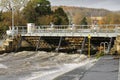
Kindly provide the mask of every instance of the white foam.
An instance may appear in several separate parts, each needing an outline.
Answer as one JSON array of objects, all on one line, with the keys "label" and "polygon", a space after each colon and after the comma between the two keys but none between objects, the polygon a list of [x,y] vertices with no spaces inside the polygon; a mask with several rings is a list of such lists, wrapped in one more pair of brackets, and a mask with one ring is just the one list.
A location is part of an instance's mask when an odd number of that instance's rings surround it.
[{"label": "white foam", "polygon": [[87,69],[94,65],[92,62],[95,62],[97,60],[88,60],[90,59],[87,60],[82,62],[78,64],[76,63],[70,64],[66,64],[59,66],[59,68],[55,70],[47,71],[43,72],[45,71],[41,72],[32,72],[32,76],[26,79],[23,80],[33,80],[37,79],[44,80],[51,80],[58,76],[70,71],[74,69],[88,64]]},{"label": "white foam", "polygon": [[7,69],[8,67],[6,65],[2,64],[0,64],[0,68],[2,68]]},{"label": "white foam", "polygon": [[1,61],[4,59],[0,58],[0,62]]}]

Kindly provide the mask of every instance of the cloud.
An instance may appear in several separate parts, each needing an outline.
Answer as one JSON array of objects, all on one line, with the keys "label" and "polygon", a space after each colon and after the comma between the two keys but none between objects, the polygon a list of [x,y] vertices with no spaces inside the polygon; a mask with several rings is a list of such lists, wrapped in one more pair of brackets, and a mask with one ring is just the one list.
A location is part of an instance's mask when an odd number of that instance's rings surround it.
[{"label": "cloud", "polygon": [[49,0],[53,6],[57,6],[55,5],[59,6],[60,5],[73,6],[85,7],[96,8],[103,8],[111,10],[120,10],[120,0]]}]

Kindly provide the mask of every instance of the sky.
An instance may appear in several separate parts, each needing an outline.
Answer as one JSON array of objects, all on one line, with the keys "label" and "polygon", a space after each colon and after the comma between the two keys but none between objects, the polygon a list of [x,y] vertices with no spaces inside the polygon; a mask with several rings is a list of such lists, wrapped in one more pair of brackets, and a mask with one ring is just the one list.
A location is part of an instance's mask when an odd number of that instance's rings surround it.
[{"label": "sky", "polygon": [[120,11],[120,0],[48,0],[50,1],[52,6],[59,6],[63,5],[68,6],[73,6],[82,7],[95,8],[102,8],[107,9],[113,11]]}]

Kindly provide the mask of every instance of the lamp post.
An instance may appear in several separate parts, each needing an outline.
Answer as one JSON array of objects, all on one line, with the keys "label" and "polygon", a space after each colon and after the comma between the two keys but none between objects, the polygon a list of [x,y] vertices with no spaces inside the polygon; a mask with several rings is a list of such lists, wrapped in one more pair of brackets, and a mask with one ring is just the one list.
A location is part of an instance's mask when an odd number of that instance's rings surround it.
[{"label": "lamp post", "polygon": [[[14,24],[15,26],[14,21],[14,16],[15,18],[14,13],[14,11],[16,6],[22,5],[23,2],[21,2],[17,5],[16,3],[14,6],[14,0],[11,0],[11,5],[12,17],[12,31],[11,29],[12,34],[12,38],[14,38],[15,31],[15,27]],[[18,29],[18,28],[17,27],[17,29]]]},{"label": "lamp post", "polygon": [[13,0],[12,1],[11,3],[12,7],[12,39],[14,36],[14,4]]},{"label": "lamp post", "polygon": [[91,35],[89,33],[88,38],[88,57],[90,57],[90,43]]},{"label": "lamp post", "polygon": [[12,31],[14,28],[14,9],[12,7]]}]

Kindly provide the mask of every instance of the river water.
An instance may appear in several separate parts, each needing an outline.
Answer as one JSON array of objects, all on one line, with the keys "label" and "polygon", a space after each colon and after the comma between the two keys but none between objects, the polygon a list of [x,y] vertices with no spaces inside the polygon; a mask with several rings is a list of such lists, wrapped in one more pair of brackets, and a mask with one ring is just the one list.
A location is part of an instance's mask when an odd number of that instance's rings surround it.
[{"label": "river water", "polygon": [[11,53],[7,53],[0,55],[0,80],[38,80],[35,78],[39,78],[41,80],[40,77],[44,78],[44,76],[49,74],[58,73],[60,71],[65,72],[77,67],[80,63],[87,60],[87,57],[85,55],[81,54],[75,54],[59,53],[52,52],[36,51],[21,51],[23,52]]}]

